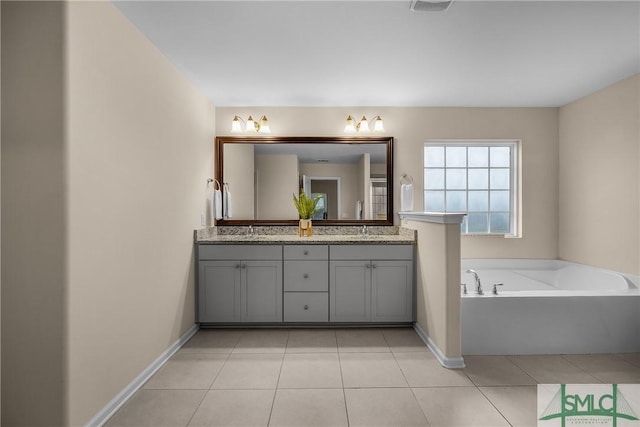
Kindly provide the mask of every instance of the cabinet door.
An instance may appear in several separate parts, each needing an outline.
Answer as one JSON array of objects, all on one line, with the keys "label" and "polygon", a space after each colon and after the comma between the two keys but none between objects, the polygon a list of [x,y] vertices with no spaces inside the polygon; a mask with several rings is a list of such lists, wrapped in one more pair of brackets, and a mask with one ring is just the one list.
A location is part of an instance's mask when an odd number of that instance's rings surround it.
[{"label": "cabinet door", "polygon": [[239,261],[200,261],[199,266],[199,311],[198,322],[236,322],[240,320],[241,306],[240,288],[241,270]]},{"label": "cabinet door", "polygon": [[282,322],[282,300],[283,296],[282,287],[282,261],[243,261],[241,266],[242,276],[242,290],[241,288],[242,301],[241,320],[244,322]]},{"label": "cabinet door", "polygon": [[378,322],[409,322],[413,320],[413,265],[412,261],[377,261],[373,260],[371,264],[372,309],[371,320]]},{"label": "cabinet door", "polygon": [[330,266],[330,321],[335,322],[366,322],[370,320],[371,290],[369,261],[331,261]]}]

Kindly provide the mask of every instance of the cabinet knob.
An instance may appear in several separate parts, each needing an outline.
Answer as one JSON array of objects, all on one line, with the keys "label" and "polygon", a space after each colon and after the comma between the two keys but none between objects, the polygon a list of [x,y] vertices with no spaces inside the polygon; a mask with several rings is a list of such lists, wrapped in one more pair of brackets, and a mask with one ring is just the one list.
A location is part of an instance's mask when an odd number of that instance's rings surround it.
[{"label": "cabinet knob", "polygon": [[370,264],[366,264],[366,268],[368,269],[372,266]]},{"label": "cabinet knob", "polygon": [[240,267],[239,263],[238,265],[237,263],[235,266],[235,269],[239,269]]},{"label": "cabinet knob", "polygon": [[308,250],[304,250],[303,253],[304,255],[308,255]]},{"label": "cabinet knob", "polygon": [[304,310],[308,310],[309,308],[309,306],[308,305],[304,305]]},{"label": "cabinet knob", "polygon": [[246,267],[246,264],[242,264],[241,267],[243,269],[247,268]]},{"label": "cabinet knob", "polygon": [[309,277],[309,274],[305,273],[303,276],[305,279]]},{"label": "cabinet knob", "polygon": [[371,264],[371,266],[374,270],[377,266],[375,264]]}]

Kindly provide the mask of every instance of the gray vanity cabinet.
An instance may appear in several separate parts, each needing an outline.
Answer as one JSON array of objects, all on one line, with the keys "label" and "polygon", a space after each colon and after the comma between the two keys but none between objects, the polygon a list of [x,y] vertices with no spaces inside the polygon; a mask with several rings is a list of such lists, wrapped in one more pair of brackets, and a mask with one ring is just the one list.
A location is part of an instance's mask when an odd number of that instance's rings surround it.
[{"label": "gray vanity cabinet", "polygon": [[330,251],[330,322],[413,322],[413,245],[333,245]]},{"label": "gray vanity cabinet", "polygon": [[284,250],[284,322],[328,322],[328,245],[285,245]]},{"label": "gray vanity cabinet", "polygon": [[282,246],[254,245],[201,245],[199,250],[198,307],[198,322],[205,323],[266,322],[282,322]]}]

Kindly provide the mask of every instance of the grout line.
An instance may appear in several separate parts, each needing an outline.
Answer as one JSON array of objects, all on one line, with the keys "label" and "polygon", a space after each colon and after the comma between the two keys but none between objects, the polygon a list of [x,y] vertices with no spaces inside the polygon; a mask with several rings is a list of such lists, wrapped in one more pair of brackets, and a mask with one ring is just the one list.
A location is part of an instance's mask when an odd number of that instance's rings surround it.
[{"label": "grout line", "polygon": [[285,344],[285,350],[282,354],[282,356],[278,377],[274,391],[274,393],[271,408],[268,419],[267,426],[269,426],[271,422],[271,420],[273,413],[276,398],[278,391],[279,382],[281,377],[282,371],[283,366],[286,353],[286,349],[288,344],[289,338],[289,329],[287,329],[287,341]]},{"label": "grout line", "polygon": [[482,395],[495,409],[503,418],[507,423],[508,424],[513,427],[515,425],[514,424],[510,422],[507,418],[493,402],[480,388],[481,387],[476,387],[477,389]]}]

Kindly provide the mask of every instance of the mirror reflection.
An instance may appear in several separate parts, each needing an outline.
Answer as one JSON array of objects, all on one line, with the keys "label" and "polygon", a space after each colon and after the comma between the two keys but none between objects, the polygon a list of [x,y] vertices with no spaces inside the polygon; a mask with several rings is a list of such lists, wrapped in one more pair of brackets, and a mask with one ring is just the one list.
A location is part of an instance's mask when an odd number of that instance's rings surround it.
[{"label": "mirror reflection", "polygon": [[253,141],[249,142],[237,141],[232,142],[219,140],[218,152],[220,156],[218,168],[222,170],[222,182],[227,183],[233,198],[233,216],[229,221],[298,221],[298,214],[292,201],[293,194],[304,192],[309,196],[319,199],[318,205],[319,209],[313,219],[318,222],[392,221],[389,215],[388,148],[387,141],[374,143],[341,141],[303,142],[288,141],[283,143]]}]

